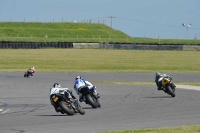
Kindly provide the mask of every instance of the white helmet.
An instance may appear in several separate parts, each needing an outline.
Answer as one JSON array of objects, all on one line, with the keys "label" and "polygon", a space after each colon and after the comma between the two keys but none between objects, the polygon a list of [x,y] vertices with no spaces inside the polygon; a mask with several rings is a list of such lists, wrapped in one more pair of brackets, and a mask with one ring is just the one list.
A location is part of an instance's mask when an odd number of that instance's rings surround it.
[{"label": "white helmet", "polygon": [[53,88],[60,88],[61,87],[59,83],[54,83]]},{"label": "white helmet", "polygon": [[82,78],[81,76],[76,76],[75,80],[79,79],[83,79]]}]

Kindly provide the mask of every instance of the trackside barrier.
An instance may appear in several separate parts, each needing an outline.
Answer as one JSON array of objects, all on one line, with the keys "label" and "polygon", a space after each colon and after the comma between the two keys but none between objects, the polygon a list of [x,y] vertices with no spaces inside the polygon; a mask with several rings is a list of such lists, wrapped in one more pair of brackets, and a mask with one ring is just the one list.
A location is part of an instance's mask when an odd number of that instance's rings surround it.
[{"label": "trackside barrier", "polygon": [[164,45],[158,44],[160,45],[155,45],[149,44],[151,45],[145,44],[100,44],[100,48],[103,49],[127,49],[132,50],[130,49],[135,50],[183,50],[183,45]]},{"label": "trackside barrier", "polygon": [[73,43],[73,48],[80,49],[85,49],[83,48],[90,49],[95,49],[100,48],[100,44],[98,43]]},{"label": "trackside barrier", "polygon": [[162,44],[140,44],[118,44],[100,43],[81,43],[63,42],[23,42],[7,42],[3,41],[1,42],[0,43],[0,49],[31,49],[50,48],[65,48],[84,49],[118,49],[137,50],[200,50],[200,44],[198,45],[192,45],[174,44],[176,45],[170,44],[166,45]]},{"label": "trackside barrier", "polygon": [[73,48],[73,43],[69,42],[45,42],[47,43],[43,42],[0,42],[0,49],[33,49],[48,48]]}]

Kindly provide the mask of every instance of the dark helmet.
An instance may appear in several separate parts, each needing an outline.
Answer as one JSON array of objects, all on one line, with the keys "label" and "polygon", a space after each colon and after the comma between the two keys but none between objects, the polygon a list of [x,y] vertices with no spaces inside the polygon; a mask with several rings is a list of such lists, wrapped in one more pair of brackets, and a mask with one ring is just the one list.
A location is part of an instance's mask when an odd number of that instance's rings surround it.
[{"label": "dark helmet", "polygon": [[75,80],[80,79],[82,79],[81,76],[76,76]]},{"label": "dark helmet", "polygon": [[53,88],[60,88],[61,87],[59,83],[54,83]]},{"label": "dark helmet", "polygon": [[159,76],[163,75],[159,72],[156,72],[156,77]]}]

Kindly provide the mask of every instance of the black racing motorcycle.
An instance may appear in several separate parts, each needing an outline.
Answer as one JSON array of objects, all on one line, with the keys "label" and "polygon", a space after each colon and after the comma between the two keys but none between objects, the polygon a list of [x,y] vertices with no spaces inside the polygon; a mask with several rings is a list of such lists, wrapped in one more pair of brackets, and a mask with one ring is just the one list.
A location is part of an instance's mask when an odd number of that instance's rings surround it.
[{"label": "black racing motorcycle", "polygon": [[85,88],[82,88],[80,92],[82,93],[84,101],[85,101],[85,103],[90,105],[94,108],[98,108],[96,107],[100,108],[101,106],[100,102],[99,101],[100,95],[99,97],[96,93],[95,95],[96,89],[96,88],[89,89],[88,87],[83,87]]},{"label": "black racing motorcycle", "polygon": [[33,75],[32,74],[31,72],[25,72],[24,75],[24,77],[28,77],[27,78]]},{"label": "black racing motorcycle", "polygon": [[76,113],[81,113],[79,114],[84,115],[85,113],[84,109],[82,109],[82,108],[78,102],[78,101],[72,98],[69,92],[68,94],[66,91],[65,95],[57,94],[53,94],[50,96],[50,100],[53,102],[55,102],[53,103],[62,110],[60,112],[62,113],[66,113],[68,115],[74,115]]},{"label": "black racing motorcycle", "polygon": [[164,92],[172,96],[173,97],[175,97],[175,87],[176,87],[173,82],[172,79],[173,78],[168,77],[164,77],[162,80],[162,88]]}]

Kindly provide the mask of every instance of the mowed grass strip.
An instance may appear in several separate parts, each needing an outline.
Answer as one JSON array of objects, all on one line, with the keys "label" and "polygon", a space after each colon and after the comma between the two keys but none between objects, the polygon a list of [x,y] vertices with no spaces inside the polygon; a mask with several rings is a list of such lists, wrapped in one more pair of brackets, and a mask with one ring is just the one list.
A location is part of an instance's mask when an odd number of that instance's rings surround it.
[{"label": "mowed grass strip", "polygon": [[26,69],[31,66],[35,66],[37,72],[70,72],[74,71],[78,72],[158,72],[200,72],[200,51],[154,51],[146,50],[148,51],[126,50],[116,50],[94,49],[0,49],[0,71],[5,71],[9,72],[16,71],[14,72],[27,70]]},{"label": "mowed grass strip", "polygon": [[162,128],[155,128],[147,129],[131,130],[120,130],[116,131],[104,132],[101,133],[199,133],[200,131],[200,125],[195,125],[193,126],[184,126],[174,127],[166,128],[168,127]]}]

